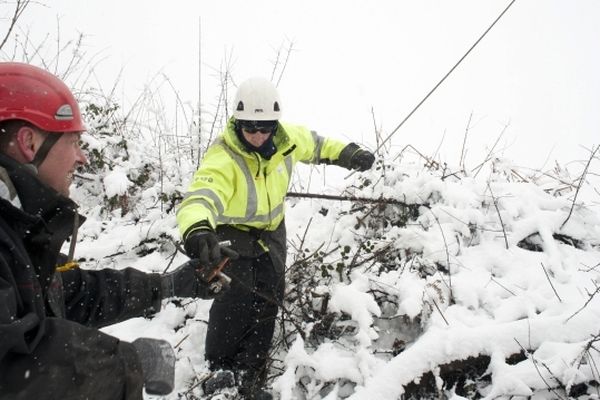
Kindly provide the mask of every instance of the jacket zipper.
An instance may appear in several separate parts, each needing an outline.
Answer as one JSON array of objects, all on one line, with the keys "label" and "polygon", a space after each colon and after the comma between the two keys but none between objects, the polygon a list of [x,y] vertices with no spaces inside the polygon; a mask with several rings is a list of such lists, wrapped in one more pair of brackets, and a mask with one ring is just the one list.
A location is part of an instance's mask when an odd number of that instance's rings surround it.
[{"label": "jacket zipper", "polygon": [[[267,189],[267,167],[264,167],[263,172],[264,182],[266,195],[267,197],[267,201],[269,217],[269,222],[268,227],[271,227],[272,223],[272,216],[271,203],[269,193]],[[253,153],[257,160],[258,166],[256,175],[256,179],[260,177],[261,166],[261,162],[260,157],[255,153]]]},{"label": "jacket zipper", "polygon": [[267,168],[265,167],[263,171],[264,180],[265,186],[265,190],[267,198],[268,209],[269,217],[269,225],[267,226],[271,227],[272,223],[272,213],[270,197],[269,192],[267,189]]},{"label": "jacket zipper", "polygon": [[257,161],[258,166],[257,168],[257,172],[255,178],[259,178],[260,174],[261,166],[260,156],[255,153],[252,153],[255,157]]}]

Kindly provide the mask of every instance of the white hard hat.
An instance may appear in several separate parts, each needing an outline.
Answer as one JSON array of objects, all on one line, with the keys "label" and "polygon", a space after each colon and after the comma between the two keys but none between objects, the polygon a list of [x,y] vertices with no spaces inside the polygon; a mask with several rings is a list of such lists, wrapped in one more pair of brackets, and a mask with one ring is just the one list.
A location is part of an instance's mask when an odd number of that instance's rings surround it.
[{"label": "white hard hat", "polygon": [[238,89],[233,106],[233,116],[238,120],[261,121],[270,121],[279,120],[281,115],[280,98],[277,89],[269,80],[262,78],[252,78],[243,82]]}]

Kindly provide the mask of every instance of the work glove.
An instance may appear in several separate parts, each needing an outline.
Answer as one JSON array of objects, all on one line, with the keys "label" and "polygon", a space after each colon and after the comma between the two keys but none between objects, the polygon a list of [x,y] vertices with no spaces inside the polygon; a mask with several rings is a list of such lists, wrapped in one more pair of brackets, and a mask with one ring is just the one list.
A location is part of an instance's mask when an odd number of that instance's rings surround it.
[{"label": "work glove", "polygon": [[218,264],[224,256],[233,259],[237,259],[239,256],[237,252],[227,247],[220,245],[217,235],[210,228],[204,228],[202,229],[196,230],[187,235],[184,243],[184,247],[188,257],[198,259],[201,266],[213,266]]},{"label": "work glove", "polygon": [[361,171],[365,171],[371,168],[374,162],[375,158],[373,154],[367,150],[363,149],[355,143],[350,143],[344,147],[340,153],[338,160],[333,163],[347,169],[352,169]]},{"label": "work glove", "polygon": [[371,168],[375,160],[375,156],[370,151],[363,149],[359,149],[350,157],[350,168],[356,170],[361,171],[365,171]]},{"label": "work glove", "polygon": [[161,290],[162,298],[177,297],[197,297],[205,299],[212,299],[219,296],[225,292],[229,287],[223,284],[218,285],[213,282],[208,282],[206,278],[210,273],[212,267],[206,266],[202,266],[198,259],[192,259],[177,268],[173,271],[161,275]]},{"label": "work glove", "polygon": [[139,338],[132,342],[132,344],[136,350],[141,364],[144,380],[144,384],[146,392],[151,395],[167,395],[173,391],[174,385],[175,363],[176,359],[174,351],[170,344],[164,340],[148,338]]}]

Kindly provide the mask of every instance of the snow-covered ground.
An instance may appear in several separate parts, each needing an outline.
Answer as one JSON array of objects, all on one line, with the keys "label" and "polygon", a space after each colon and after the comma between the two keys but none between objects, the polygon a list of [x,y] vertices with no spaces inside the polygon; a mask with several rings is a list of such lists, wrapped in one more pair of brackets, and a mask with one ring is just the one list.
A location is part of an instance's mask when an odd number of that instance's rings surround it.
[{"label": "snow-covered ground", "polygon": [[[600,356],[594,344],[600,336],[600,227],[595,188],[591,183],[583,184],[573,205],[578,181],[563,170],[545,174],[515,170],[507,160],[491,159],[481,173],[465,172],[421,159],[394,159],[383,155],[372,171],[351,175],[336,167],[302,168],[293,188],[306,190],[309,176],[313,181],[310,191],[382,200],[374,203],[295,198],[288,200],[287,222],[289,246],[287,298],[274,346],[269,388],[281,399],[397,399],[411,386],[415,397],[437,391],[447,398],[565,398],[573,386],[585,398],[598,398],[598,389],[579,384],[598,380]],[[99,136],[84,138],[91,148],[104,149],[108,163],[100,174],[85,173],[73,195],[89,218],[81,229],[77,252],[87,268],[122,268],[130,266],[146,271],[161,272],[185,262],[186,258],[176,250],[177,232],[173,209],[159,199],[185,189],[195,166],[170,151],[153,160],[156,149],[149,141],[129,140],[126,158],[117,141]],[[203,358],[205,330],[211,301],[188,299],[165,300],[163,310],[151,319],[137,318],[103,329],[107,332],[128,341],[142,336],[166,339],[177,349],[176,391],[166,399],[204,398],[199,383],[209,374]],[[130,193],[110,211],[90,195]],[[446,373],[457,368],[455,360],[470,360],[480,368],[459,368],[460,382]],[[326,188],[315,188],[321,174],[343,178],[323,178]],[[599,165],[597,158],[590,164],[590,172]],[[411,382],[422,384],[420,393]],[[428,388],[426,376],[433,377]]]}]

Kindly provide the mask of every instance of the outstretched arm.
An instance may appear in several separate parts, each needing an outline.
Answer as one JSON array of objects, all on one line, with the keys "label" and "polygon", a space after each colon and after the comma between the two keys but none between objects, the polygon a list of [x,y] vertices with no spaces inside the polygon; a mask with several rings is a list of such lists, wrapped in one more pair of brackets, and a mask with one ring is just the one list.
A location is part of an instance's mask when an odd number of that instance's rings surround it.
[{"label": "outstretched arm", "polygon": [[97,270],[89,270],[74,268],[61,273],[65,306],[66,318],[91,327],[100,327],[120,322],[133,317],[150,315],[160,310],[162,296],[161,289],[161,280],[159,274],[147,273],[131,268],[120,270],[107,269]]}]

